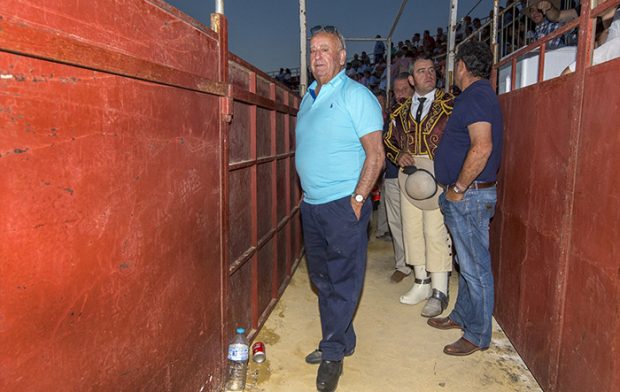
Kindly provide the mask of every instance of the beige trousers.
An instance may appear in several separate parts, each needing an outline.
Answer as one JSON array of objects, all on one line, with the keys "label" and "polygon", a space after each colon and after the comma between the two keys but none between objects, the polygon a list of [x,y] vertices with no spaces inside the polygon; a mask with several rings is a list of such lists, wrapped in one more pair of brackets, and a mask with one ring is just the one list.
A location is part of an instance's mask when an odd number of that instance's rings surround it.
[{"label": "beige trousers", "polygon": [[452,270],[452,247],[450,238],[444,223],[443,215],[439,208],[432,210],[421,210],[415,206],[403,195],[401,189],[401,213],[406,263],[415,266],[425,266],[428,272],[447,272]]}]

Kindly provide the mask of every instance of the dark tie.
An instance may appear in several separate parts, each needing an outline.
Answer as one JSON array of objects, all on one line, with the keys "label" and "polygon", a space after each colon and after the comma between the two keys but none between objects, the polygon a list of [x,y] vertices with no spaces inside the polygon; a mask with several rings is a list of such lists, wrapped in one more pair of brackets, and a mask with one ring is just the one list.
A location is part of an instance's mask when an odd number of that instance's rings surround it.
[{"label": "dark tie", "polygon": [[419,104],[416,112],[415,119],[416,123],[420,123],[424,105],[424,103],[427,98],[423,97],[419,97],[418,100]]}]

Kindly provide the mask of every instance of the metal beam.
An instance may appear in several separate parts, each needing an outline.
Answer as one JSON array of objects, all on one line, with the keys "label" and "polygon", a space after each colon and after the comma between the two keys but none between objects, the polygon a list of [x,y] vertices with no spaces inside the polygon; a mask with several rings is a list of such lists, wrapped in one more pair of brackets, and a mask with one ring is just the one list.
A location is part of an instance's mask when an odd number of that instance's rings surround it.
[{"label": "metal beam", "polygon": [[366,38],[362,37],[360,38],[345,38],[346,41],[387,41],[387,38],[376,38],[374,37],[370,38]]},{"label": "metal beam", "polygon": [[391,102],[389,93],[391,88],[391,51],[392,41],[390,36],[387,41],[387,51],[386,74],[386,107],[387,107],[391,110],[390,106]]},{"label": "metal beam", "polygon": [[307,59],[306,55],[307,51],[306,27],[307,29],[306,13],[305,0],[299,0],[299,7],[300,29],[300,79],[299,92],[300,96],[304,95],[306,91],[308,81],[307,66]]},{"label": "metal beam", "polygon": [[455,50],[455,39],[457,24],[457,18],[458,0],[451,0],[450,17],[449,21],[448,36],[448,55],[446,67],[445,84],[445,91],[449,92],[451,87],[453,83]]},{"label": "metal beam", "polygon": [[388,34],[388,38],[391,39],[395,29],[401,16],[408,1],[409,0],[402,0],[402,2],[399,10],[394,20],[390,30]]},{"label": "metal beam", "polygon": [[[491,33],[491,48],[493,52],[493,64],[496,64],[498,60],[498,44],[497,39],[498,33],[499,11],[499,0],[494,0],[493,5],[493,17]],[[517,8],[513,8],[513,26],[515,22],[514,19],[514,14]]]}]

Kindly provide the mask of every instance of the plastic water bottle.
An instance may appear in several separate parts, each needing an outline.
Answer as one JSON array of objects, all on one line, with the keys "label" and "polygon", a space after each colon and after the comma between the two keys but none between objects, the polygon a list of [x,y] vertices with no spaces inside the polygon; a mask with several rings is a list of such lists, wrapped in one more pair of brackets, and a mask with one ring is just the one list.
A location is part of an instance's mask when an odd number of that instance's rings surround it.
[{"label": "plastic water bottle", "polygon": [[249,343],[245,336],[245,328],[237,328],[235,336],[228,348],[228,374],[227,378],[226,389],[230,391],[243,391],[245,387],[249,353]]}]

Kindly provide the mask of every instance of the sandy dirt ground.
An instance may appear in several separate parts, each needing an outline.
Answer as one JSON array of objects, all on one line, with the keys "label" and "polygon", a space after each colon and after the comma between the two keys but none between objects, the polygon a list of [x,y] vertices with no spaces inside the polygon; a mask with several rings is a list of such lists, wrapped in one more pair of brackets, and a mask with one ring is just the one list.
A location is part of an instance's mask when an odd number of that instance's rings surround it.
[{"label": "sandy dirt ground", "polygon": [[[366,280],[359,308],[354,321],[358,339],[355,355],[344,359],[344,369],[337,391],[342,392],[454,391],[462,392],[473,391],[542,391],[504,334],[495,322],[491,348],[484,352],[478,352],[466,357],[452,357],[442,353],[443,346],[460,339],[460,330],[439,331],[426,325],[427,319],[420,316],[423,304],[413,306],[400,304],[397,298],[411,287],[414,278],[408,277],[398,284],[391,283],[389,277],[393,270],[393,254],[391,242],[376,240],[373,234],[369,249]],[[255,340],[265,342],[267,360],[261,364],[250,362],[246,392],[293,392],[316,391],[315,382],[318,366],[305,364],[304,357],[316,347],[320,339],[320,325],[316,293],[312,292],[304,259],[302,260],[284,294]],[[457,274],[453,272],[450,283],[450,304],[445,316],[452,307],[457,293]]]}]

